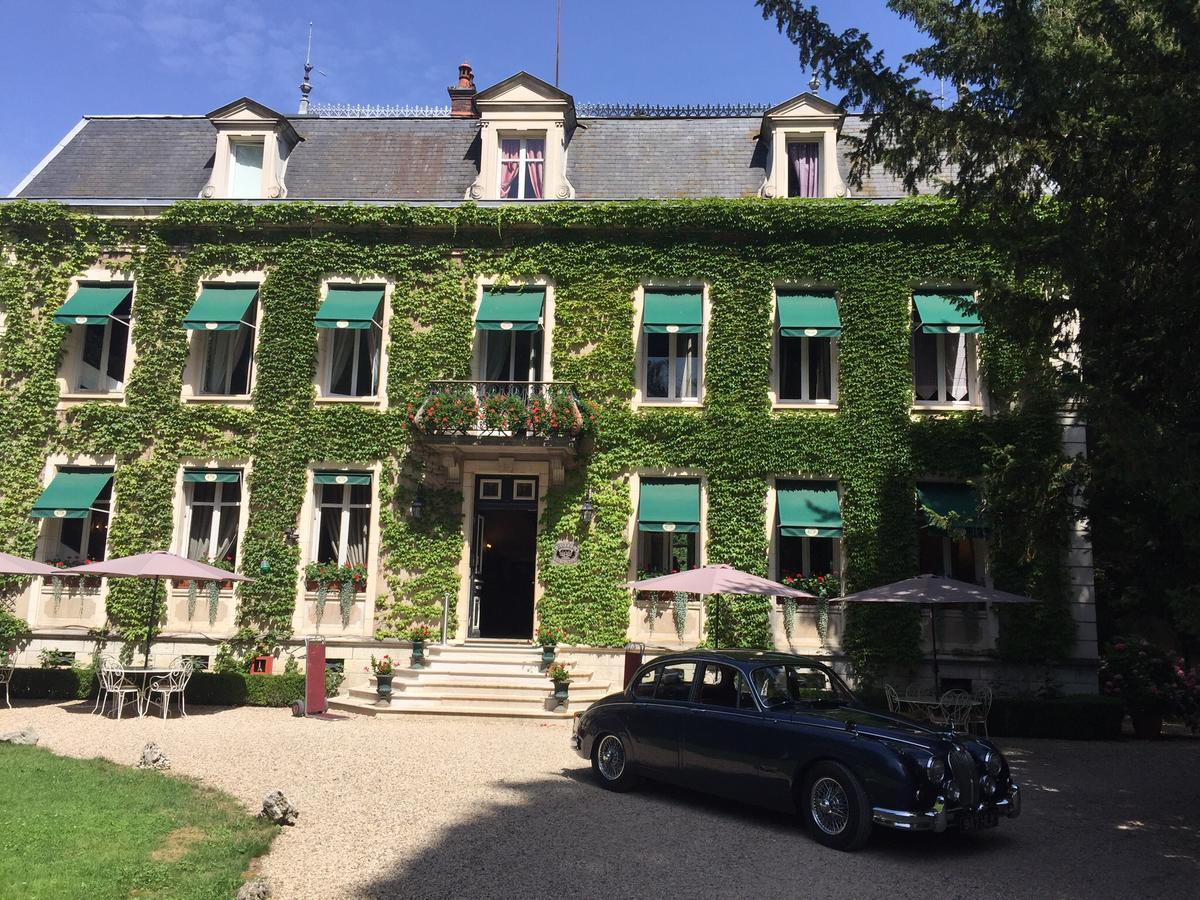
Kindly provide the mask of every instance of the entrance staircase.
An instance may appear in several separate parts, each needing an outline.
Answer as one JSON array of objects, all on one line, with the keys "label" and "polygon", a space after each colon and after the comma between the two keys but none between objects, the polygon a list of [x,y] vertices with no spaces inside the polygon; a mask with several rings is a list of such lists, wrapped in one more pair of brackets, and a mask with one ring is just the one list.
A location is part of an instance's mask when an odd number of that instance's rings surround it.
[{"label": "entrance staircase", "polygon": [[565,718],[611,692],[610,684],[593,680],[591,672],[573,669],[568,708],[562,710],[552,698],[553,686],[540,666],[540,649],[524,641],[471,641],[462,645],[426,645],[426,668],[396,668],[391,701],[387,704],[378,703],[374,678],[367,673],[347,673],[348,693],[329,700],[329,708],[371,715],[412,714],[468,715],[558,719]]}]

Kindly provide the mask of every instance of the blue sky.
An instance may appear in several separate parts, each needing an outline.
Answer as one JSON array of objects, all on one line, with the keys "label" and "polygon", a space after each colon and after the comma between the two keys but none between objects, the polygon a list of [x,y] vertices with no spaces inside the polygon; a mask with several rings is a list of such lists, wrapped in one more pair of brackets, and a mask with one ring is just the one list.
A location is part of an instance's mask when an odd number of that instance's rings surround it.
[{"label": "blue sky", "polygon": [[[325,75],[315,75],[314,101],[444,105],[462,59],[472,62],[481,89],[523,69],[552,82],[554,74],[555,0],[442,0],[436,4],[409,0],[206,0],[44,0],[5,4],[5,52],[0,57],[0,82],[8,93],[0,109],[0,192],[6,195],[85,114],[201,114],[245,94],[283,112],[296,111],[308,21],[314,21],[313,59]],[[808,74],[798,69],[794,47],[761,17],[752,0],[563,0],[561,86],[580,101],[669,103],[777,102],[807,88]],[[817,4],[835,28],[860,27],[893,59],[917,45],[920,37],[886,9],[882,0],[826,0]]]}]

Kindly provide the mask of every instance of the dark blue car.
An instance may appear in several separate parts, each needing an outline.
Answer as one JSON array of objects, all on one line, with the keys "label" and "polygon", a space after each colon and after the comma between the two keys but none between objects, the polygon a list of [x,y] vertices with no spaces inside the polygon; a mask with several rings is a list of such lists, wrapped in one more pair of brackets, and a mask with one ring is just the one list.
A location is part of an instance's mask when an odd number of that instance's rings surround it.
[{"label": "dark blue car", "polygon": [[575,717],[571,746],[590,761],[598,781],[609,790],[626,791],[642,775],[782,811],[798,812],[811,835],[824,845],[848,851],[865,843],[874,824],[909,830],[979,829],[996,825],[1001,816],[1015,818],[1021,811],[1020,793],[1003,755],[990,742],[977,737],[943,733],[904,718],[874,712],[862,706],[833,669],[813,659],[784,653],[734,650],[682,652],[659,657],[639,669],[624,692],[608,696]]}]

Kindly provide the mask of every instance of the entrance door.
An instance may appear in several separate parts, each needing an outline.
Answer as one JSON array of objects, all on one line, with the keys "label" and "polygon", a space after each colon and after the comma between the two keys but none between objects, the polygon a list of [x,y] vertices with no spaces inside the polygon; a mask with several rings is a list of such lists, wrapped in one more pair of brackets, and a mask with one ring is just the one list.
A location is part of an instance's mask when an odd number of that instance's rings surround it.
[{"label": "entrance door", "polygon": [[474,590],[469,637],[531,639],[533,630],[537,523],[537,479],[529,476],[476,476],[475,497],[476,527],[473,534]]}]

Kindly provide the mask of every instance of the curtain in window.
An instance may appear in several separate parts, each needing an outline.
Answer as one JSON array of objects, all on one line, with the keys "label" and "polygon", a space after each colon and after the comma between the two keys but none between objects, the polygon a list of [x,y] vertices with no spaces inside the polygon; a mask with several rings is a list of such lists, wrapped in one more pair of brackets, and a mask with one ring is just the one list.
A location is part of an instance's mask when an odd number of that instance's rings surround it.
[{"label": "curtain in window", "polygon": [[243,324],[236,333],[231,356],[233,367],[230,377],[229,390],[231,394],[244,394],[249,393],[250,383],[250,371],[253,346],[253,329]]},{"label": "curtain in window", "polygon": [[204,561],[215,555],[209,548],[212,520],[214,509],[211,505],[201,505],[193,502],[191,513],[191,524],[188,543],[187,554],[189,559]]},{"label": "curtain in window", "polygon": [[502,160],[500,176],[500,188],[499,197],[504,198],[515,197],[517,178],[519,170],[520,140],[503,140],[501,144]]},{"label": "curtain in window", "polygon": [[938,401],[937,336],[917,332],[914,336],[914,384],[916,399],[922,401]]},{"label": "curtain in window", "polygon": [[676,397],[681,398],[698,398],[698,377],[699,373],[698,358],[698,335],[684,334],[674,335],[677,342]]},{"label": "curtain in window", "polygon": [[811,142],[804,143],[788,143],[787,148],[790,166],[796,182],[797,192],[794,196],[805,197],[819,197],[819,145]]},{"label": "curtain in window", "polygon": [[525,199],[542,199],[543,193],[544,140],[526,140],[526,172]]},{"label": "curtain in window", "polygon": [[224,395],[230,392],[229,386],[232,345],[236,332],[215,331],[205,335],[206,343],[202,394]]},{"label": "curtain in window", "polygon": [[967,345],[968,336],[963,334],[941,336],[946,342],[946,382],[950,401],[965,401],[969,399],[968,388]]},{"label": "curtain in window", "polygon": [[357,332],[359,342],[358,371],[353,393],[357,396],[370,396],[376,394],[379,365],[379,336],[376,329],[373,325],[371,328]]},{"label": "curtain in window", "polygon": [[370,508],[350,508],[349,515],[346,558],[344,562],[354,565],[365,564],[367,560],[367,543]]},{"label": "curtain in window", "polygon": [[358,338],[359,330],[339,330],[331,332],[329,393],[333,395],[353,396],[353,378],[354,374],[353,361],[355,344]]}]

